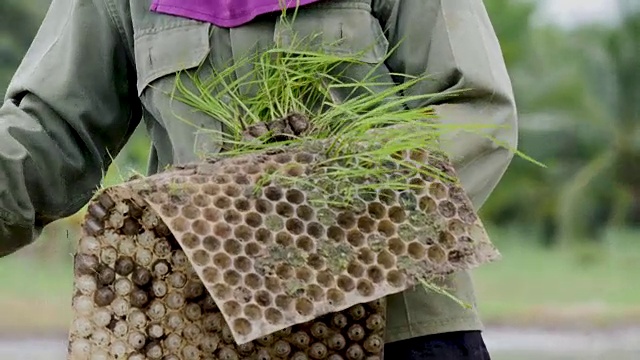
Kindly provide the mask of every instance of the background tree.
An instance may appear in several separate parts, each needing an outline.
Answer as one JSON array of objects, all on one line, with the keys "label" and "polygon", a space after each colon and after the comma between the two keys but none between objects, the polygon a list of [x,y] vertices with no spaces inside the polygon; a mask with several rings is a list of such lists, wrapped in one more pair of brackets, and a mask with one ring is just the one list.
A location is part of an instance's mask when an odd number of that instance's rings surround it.
[{"label": "background tree", "polygon": [[14,0],[2,0],[0,3],[0,95],[4,95],[5,89],[12,75],[28,48],[39,27],[41,21],[48,7],[50,0],[32,0],[28,1]]}]

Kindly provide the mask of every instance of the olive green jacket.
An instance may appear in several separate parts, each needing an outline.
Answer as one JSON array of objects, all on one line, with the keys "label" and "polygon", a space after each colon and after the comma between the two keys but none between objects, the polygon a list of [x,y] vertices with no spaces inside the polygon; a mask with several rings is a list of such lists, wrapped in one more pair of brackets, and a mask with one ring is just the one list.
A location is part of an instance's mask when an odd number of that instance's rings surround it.
[{"label": "olive green jacket", "polygon": [[[173,88],[177,71],[193,69],[204,62],[210,67],[221,68],[251,51],[269,46],[276,36],[287,37],[277,16],[265,16],[247,25],[231,29],[218,28],[210,24],[149,12],[150,0],[54,0],[45,20],[9,87],[0,112],[0,256],[7,255],[34,241],[48,223],[75,213],[92,197],[112,159],[121,150],[136,127],[144,120],[153,143],[150,159],[150,174],[159,171],[167,165],[195,161],[202,154],[219,151],[221,143],[206,130],[222,128],[216,119],[191,112],[185,105],[170,100],[166,93]],[[499,45],[481,0],[327,0],[301,9],[292,27],[303,34],[322,33],[325,43],[341,42],[336,52],[350,53],[367,49],[362,59],[372,64],[383,60],[388,49],[398,47],[386,61],[387,71],[417,75],[430,73],[434,80],[412,88],[409,93],[438,93],[446,90],[471,89],[453,100],[414,104],[418,106],[433,105],[443,123],[472,123],[501,126],[486,132],[515,148],[517,135],[514,99]],[[441,332],[482,329],[476,310],[465,310],[447,298],[417,289],[390,297],[388,320],[388,342]],[[500,179],[513,154],[476,134],[456,133],[443,146],[454,158],[463,184],[477,208],[483,203]],[[455,295],[469,303],[476,304],[469,274],[461,273],[448,279]],[[177,118],[190,119],[190,124]]]}]

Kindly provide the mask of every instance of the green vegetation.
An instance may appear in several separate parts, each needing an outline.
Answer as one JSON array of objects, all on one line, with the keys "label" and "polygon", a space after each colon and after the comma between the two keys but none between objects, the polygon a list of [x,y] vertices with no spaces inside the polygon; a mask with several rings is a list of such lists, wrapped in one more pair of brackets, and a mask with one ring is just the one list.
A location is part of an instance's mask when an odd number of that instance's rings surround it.
[{"label": "green vegetation", "polygon": [[[405,178],[420,173],[430,176],[448,177],[435,167],[424,168],[395,155],[408,151],[422,151],[437,159],[437,138],[445,129],[432,120],[426,109],[409,109],[408,103],[434,96],[430,94],[408,97],[398,96],[402,91],[427,78],[410,79],[398,86],[374,77],[376,66],[364,80],[355,84],[341,79],[342,73],[335,74],[336,68],[363,65],[356,56],[336,56],[303,48],[302,44],[310,41],[301,39],[286,47],[276,47],[254,57],[248,57],[201,81],[199,73],[187,74],[195,92],[178,77],[177,90],[172,96],[199,111],[218,119],[224,124],[225,132],[219,134],[230,147],[225,153],[225,157],[285,148],[306,148],[313,141],[326,141],[325,145],[319,147],[321,161],[312,165],[312,174],[288,176],[289,168],[271,175],[277,181],[303,181],[314,190],[320,191],[322,197],[331,197],[342,203],[352,200],[355,193],[382,188],[387,189],[408,190],[412,187]],[[269,141],[275,134],[271,130],[256,138],[246,138],[251,128],[266,121],[280,121],[295,115],[308,130],[301,134],[289,134],[281,141]],[[348,89],[357,96],[345,99],[333,97],[337,89]],[[230,79],[237,69],[249,66],[253,69],[238,79]],[[390,179],[388,175],[396,173],[399,167],[405,176]],[[371,131],[383,126],[393,126],[382,132]],[[211,95],[215,89],[223,89],[215,96]],[[473,129],[474,124],[466,124]]]},{"label": "green vegetation", "polygon": [[568,30],[551,24],[532,25],[537,3],[529,0],[485,0],[503,48],[516,95],[520,116],[521,135],[519,149],[547,165],[548,169],[539,169],[516,158],[497,190],[484,207],[481,214],[485,220],[503,226],[523,226],[543,229],[547,234],[541,238],[546,245],[557,244],[570,247],[572,243],[602,241],[606,228],[636,227],[640,225],[640,170],[638,166],[640,155],[640,104],[637,90],[640,86],[640,73],[636,70],[640,55],[640,3],[622,0],[613,1],[620,10],[619,22],[605,25],[587,24]]},{"label": "green vegetation", "polygon": [[546,249],[536,244],[539,238],[522,228],[514,228],[510,230],[489,230],[503,255],[503,261],[479,268],[474,272],[478,288],[479,306],[487,324],[556,327],[594,327],[637,324],[640,319],[640,288],[633,285],[637,282],[636,275],[640,269],[640,255],[637,251],[639,231],[608,231],[600,244],[585,244],[566,250],[556,250]]}]

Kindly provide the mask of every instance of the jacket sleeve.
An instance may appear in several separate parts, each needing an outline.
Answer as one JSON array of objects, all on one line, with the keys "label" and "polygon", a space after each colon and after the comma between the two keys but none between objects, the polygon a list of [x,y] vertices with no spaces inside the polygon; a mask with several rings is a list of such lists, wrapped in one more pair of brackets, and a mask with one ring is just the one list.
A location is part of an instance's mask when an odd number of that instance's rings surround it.
[{"label": "jacket sleeve", "polygon": [[54,0],[40,29],[11,82],[0,110],[0,257],[13,253],[36,239],[44,226],[53,221],[73,214],[86,204],[98,187],[111,160],[120,150],[140,120],[140,106],[135,90],[135,77],[130,56],[114,24],[114,20],[103,0]]},{"label": "jacket sleeve", "polygon": [[[499,44],[482,0],[373,0],[373,12],[385,30],[392,52],[386,62],[390,71],[416,76],[429,75],[429,80],[421,82],[410,89],[409,94],[438,94],[447,91],[465,90],[452,97],[434,97],[427,102],[413,105],[418,106],[433,106],[439,122],[446,124],[471,124],[486,128],[481,132],[492,137],[513,150],[517,145],[517,120],[515,103],[510,81]],[[455,131],[443,137],[443,149],[451,156],[462,184],[478,210],[500,180],[513,156],[513,152],[476,133]]]}]

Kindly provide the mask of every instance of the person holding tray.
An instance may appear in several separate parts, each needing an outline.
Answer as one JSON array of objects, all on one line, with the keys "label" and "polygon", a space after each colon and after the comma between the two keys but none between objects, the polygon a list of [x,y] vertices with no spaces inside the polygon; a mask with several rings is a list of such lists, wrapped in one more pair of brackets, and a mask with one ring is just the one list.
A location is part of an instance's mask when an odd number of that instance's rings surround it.
[{"label": "person holding tray", "polygon": [[[0,113],[0,256],[7,256],[36,240],[45,225],[75,213],[90,200],[110,164],[143,119],[152,140],[149,174],[160,172],[164,167],[198,160],[198,153],[217,153],[223,148],[219,138],[204,135],[177,117],[187,117],[200,129],[222,130],[219,122],[166,97],[174,86],[176,74],[203,66],[221,69],[253,49],[267,48],[284,29],[279,19],[282,0],[53,0],[43,24],[9,85]],[[363,51],[363,61],[373,64],[383,62],[388,74],[431,75],[432,80],[410,88],[406,95],[466,90],[453,97],[438,97],[415,106],[432,106],[440,121],[446,124],[470,123],[493,126],[488,135],[515,149],[517,141],[516,109],[510,81],[495,32],[481,0],[289,0],[288,7],[299,6],[293,30],[308,34],[319,32],[327,42],[339,42],[338,52]],[[485,360],[490,358],[482,338],[482,325],[476,308],[473,284],[467,271],[449,276],[446,285],[456,297],[474,306],[467,310],[446,297],[418,288],[388,297],[386,356],[393,359],[458,359]],[[486,201],[506,170],[514,153],[477,134],[456,133],[444,143],[444,150],[453,158],[463,186],[477,209]]]}]

